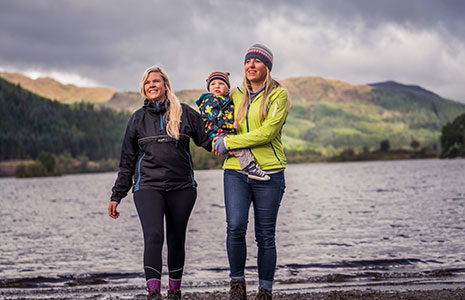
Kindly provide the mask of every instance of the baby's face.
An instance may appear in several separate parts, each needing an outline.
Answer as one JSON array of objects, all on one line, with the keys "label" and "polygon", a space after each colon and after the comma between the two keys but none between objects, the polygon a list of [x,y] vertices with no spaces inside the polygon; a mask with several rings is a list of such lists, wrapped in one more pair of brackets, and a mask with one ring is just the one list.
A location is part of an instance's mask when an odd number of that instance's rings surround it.
[{"label": "baby's face", "polygon": [[209,88],[209,92],[217,96],[219,95],[223,96],[227,95],[227,94],[229,90],[227,85],[223,80],[217,79],[215,79],[210,83]]}]

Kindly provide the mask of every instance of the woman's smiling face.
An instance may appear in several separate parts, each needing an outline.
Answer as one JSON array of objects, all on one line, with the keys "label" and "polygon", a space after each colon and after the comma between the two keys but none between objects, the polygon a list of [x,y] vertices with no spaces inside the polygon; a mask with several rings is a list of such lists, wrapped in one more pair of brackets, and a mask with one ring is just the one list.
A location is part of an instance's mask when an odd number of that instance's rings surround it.
[{"label": "woman's smiling face", "polygon": [[144,91],[147,98],[148,99],[153,102],[154,101],[161,101],[165,100],[166,92],[166,88],[162,77],[160,73],[156,72],[151,72],[148,76],[144,83]]},{"label": "woman's smiling face", "polygon": [[250,82],[257,83],[265,81],[266,75],[267,74],[266,65],[260,60],[256,58],[249,58],[245,63],[245,75],[246,77]]}]

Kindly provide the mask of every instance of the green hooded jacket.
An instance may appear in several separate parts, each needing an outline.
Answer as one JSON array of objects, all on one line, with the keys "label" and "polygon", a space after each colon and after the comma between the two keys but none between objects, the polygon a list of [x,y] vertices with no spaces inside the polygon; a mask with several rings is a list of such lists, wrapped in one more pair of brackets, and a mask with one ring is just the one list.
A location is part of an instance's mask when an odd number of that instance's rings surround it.
[{"label": "green hooded jacket", "polygon": [[[289,107],[287,91],[281,87],[277,87],[272,90],[268,97],[266,109],[266,119],[260,120],[260,103],[263,96],[264,92],[260,92],[249,105],[246,118],[239,122],[239,127],[236,135],[228,135],[225,139],[226,147],[231,150],[242,148],[250,148],[258,164],[263,170],[267,170],[285,168],[286,164],[286,159],[281,139],[282,133],[282,129],[287,117]],[[236,108],[234,117],[237,121],[237,112],[242,101],[243,93],[238,87],[232,94],[231,97]],[[223,169],[232,169],[239,170],[241,169],[237,158],[233,156],[228,156],[223,165]]]}]

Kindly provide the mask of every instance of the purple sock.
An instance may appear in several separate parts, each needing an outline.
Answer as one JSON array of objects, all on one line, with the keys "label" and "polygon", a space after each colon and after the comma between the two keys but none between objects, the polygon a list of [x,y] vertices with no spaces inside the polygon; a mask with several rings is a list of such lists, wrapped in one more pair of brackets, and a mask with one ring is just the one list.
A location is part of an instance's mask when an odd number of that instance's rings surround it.
[{"label": "purple sock", "polygon": [[172,290],[180,290],[181,286],[181,279],[175,279],[169,278],[169,289]]},{"label": "purple sock", "polygon": [[147,291],[150,293],[156,290],[159,292],[160,292],[161,288],[161,281],[158,279],[151,279],[146,282],[147,287]]}]

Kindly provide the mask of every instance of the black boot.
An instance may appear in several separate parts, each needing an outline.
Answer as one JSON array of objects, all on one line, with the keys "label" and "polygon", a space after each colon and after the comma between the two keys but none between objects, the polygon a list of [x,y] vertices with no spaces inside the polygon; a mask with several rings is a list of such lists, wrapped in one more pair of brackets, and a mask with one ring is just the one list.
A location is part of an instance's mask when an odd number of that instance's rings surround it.
[{"label": "black boot", "polygon": [[230,287],[229,298],[231,300],[247,300],[246,285],[246,284],[245,280],[240,280],[232,279],[230,283]]}]

